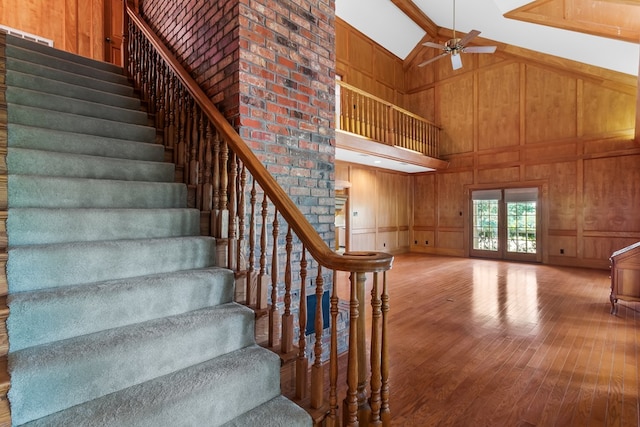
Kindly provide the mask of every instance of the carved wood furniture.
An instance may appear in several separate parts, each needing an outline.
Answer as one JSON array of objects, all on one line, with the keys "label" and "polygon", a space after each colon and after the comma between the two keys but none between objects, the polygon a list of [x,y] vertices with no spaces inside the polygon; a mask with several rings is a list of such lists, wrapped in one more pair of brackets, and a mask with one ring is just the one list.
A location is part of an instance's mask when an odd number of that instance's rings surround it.
[{"label": "carved wood furniture", "polygon": [[610,296],[611,306],[611,314],[617,314],[617,304],[618,299],[633,301],[640,301],[640,242],[631,245],[614,252],[610,257],[611,265],[611,292]]}]

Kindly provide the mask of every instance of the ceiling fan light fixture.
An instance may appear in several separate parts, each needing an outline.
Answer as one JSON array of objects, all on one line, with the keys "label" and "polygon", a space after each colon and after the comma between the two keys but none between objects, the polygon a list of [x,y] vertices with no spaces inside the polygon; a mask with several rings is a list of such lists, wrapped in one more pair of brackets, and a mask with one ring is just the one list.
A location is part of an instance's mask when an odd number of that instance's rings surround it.
[{"label": "ceiling fan light fixture", "polygon": [[453,70],[457,70],[461,68],[462,68],[462,59],[460,54],[454,51],[450,56],[451,56],[451,61]]}]

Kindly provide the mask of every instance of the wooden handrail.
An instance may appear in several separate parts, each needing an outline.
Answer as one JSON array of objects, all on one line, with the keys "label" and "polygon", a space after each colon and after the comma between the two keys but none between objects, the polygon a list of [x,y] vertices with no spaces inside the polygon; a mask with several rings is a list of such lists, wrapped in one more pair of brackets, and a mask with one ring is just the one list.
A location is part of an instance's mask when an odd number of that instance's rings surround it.
[{"label": "wooden handrail", "polygon": [[278,211],[292,227],[300,241],[304,244],[308,251],[322,266],[333,270],[357,272],[377,272],[389,270],[392,266],[393,256],[389,254],[380,252],[353,252],[340,255],[331,250],[284,190],[277,182],[225,118],[213,104],[204,92],[149,26],[127,2],[126,7],[127,16],[143,33],[162,58],[173,70],[206,115],[215,125],[218,131],[258,182]]}]

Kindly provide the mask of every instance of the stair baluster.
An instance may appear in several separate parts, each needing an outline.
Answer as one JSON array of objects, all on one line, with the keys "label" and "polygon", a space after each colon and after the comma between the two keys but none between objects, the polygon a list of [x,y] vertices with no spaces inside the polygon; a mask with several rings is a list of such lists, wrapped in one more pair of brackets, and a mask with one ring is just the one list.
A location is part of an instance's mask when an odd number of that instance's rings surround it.
[{"label": "stair baluster", "polygon": [[284,354],[290,353],[293,349],[293,341],[294,343],[293,331],[294,319],[291,310],[292,299],[291,296],[292,278],[291,257],[293,245],[292,242],[293,241],[291,229],[289,225],[287,228],[285,252],[286,253],[285,270],[284,283],[285,281],[284,309],[284,313],[282,319],[281,350],[280,351]]},{"label": "stair baluster", "polygon": [[296,387],[295,398],[302,399],[307,396],[308,359],[306,355],[306,335],[307,315],[306,292],[307,263],[306,256],[306,251],[303,245],[300,263],[300,305],[298,318],[299,322],[298,355],[296,362]]}]

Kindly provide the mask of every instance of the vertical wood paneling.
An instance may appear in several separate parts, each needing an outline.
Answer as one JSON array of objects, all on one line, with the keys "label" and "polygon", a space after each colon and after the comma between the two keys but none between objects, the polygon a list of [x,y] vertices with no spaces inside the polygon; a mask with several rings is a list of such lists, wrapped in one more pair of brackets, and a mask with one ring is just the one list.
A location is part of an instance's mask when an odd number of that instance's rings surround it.
[{"label": "vertical wood paneling", "polygon": [[[526,105],[526,134],[525,138],[527,143],[533,143],[550,140],[573,137],[577,136],[577,84],[576,79],[563,74],[557,74],[536,66],[528,65],[526,69],[525,101]],[[558,120],[559,116],[563,119]]]},{"label": "vertical wood paneling", "polygon": [[53,40],[56,48],[96,59],[102,60],[104,56],[103,51],[104,28],[103,24],[104,0],[52,0],[48,1],[34,0],[2,0],[0,8],[0,23],[13,28]]},{"label": "vertical wood paneling", "polygon": [[635,115],[633,109],[627,107],[633,105],[635,100],[633,96],[585,81],[584,86],[584,104],[582,107],[584,110],[584,134],[588,136],[591,135],[601,135],[607,133],[632,129],[635,125]]},{"label": "vertical wood paneling", "polygon": [[357,167],[352,167],[350,176],[351,184],[350,194],[351,208],[353,213],[351,218],[352,230],[354,232],[359,229],[366,229],[375,228],[376,224],[376,216],[377,210],[375,202],[377,191],[375,171]]},{"label": "vertical wood paneling", "polygon": [[472,74],[468,74],[460,78],[453,80],[449,80],[437,87],[436,104],[436,122],[440,124],[445,131],[441,133],[440,152],[442,156],[473,151],[474,122],[473,117],[474,110],[473,97],[474,86]]},{"label": "vertical wood paneling", "polygon": [[519,144],[519,130],[520,104],[519,99],[520,87],[519,64],[511,64],[503,67],[495,67],[478,73],[478,118],[479,122],[478,131],[478,148],[482,150]]},{"label": "vertical wood paneling", "polygon": [[459,228],[461,231],[464,227],[464,213],[465,199],[464,186],[473,183],[473,176],[472,172],[463,172],[459,173],[445,173],[438,175],[437,180],[438,190],[438,226],[448,228]]},{"label": "vertical wood paneling", "polygon": [[[525,179],[530,181],[545,180],[549,182],[548,199],[549,213],[548,228],[554,230],[576,230],[577,224],[576,212],[577,206],[576,198],[577,192],[577,167],[575,162],[566,162],[562,163],[553,163],[528,166],[526,169]],[[551,254],[559,254],[559,251],[552,251]]]},{"label": "vertical wood paneling", "polygon": [[637,212],[640,208],[640,155],[584,160],[584,207],[584,231],[640,232],[640,216]]}]

